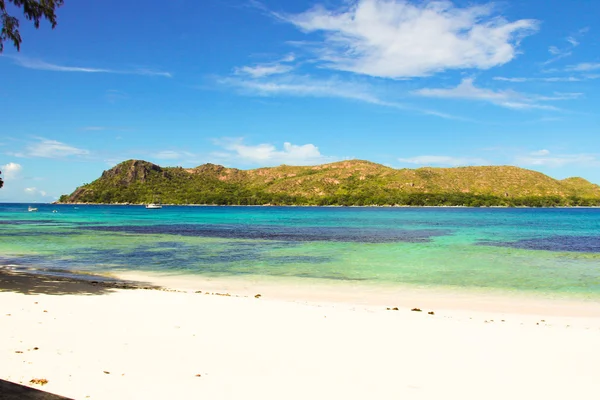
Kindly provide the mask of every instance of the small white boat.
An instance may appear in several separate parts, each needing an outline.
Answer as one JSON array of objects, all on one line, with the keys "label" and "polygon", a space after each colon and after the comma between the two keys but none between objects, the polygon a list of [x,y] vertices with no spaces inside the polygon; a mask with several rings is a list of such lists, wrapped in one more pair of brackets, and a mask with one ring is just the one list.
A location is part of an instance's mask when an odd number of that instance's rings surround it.
[{"label": "small white boat", "polygon": [[148,209],[161,209],[162,207],[160,197],[156,196],[154,196],[153,201],[150,203],[146,204],[145,208]]},{"label": "small white boat", "polygon": [[30,206],[28,208],[28,212],[37,212],[38,210],[38,208]]}]

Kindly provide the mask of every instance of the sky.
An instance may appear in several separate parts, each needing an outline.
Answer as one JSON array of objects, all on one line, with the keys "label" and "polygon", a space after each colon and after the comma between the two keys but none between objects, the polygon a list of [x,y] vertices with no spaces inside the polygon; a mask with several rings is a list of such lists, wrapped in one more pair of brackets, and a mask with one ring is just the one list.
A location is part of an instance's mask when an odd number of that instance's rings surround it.
[{"label": "sky", "polygon": [[469,0],[439,1],[386,0],[146,0],[143,6],[133,0],[68,1],[57,11],[58,25],[54,30],[44,21],[37,30],[14,9],[8,9],[21,19],[22,44],[20,53],[7,41],[0,57],[0,169],[6,185],[0,191],[0,202],[50,202],[99,177],[103,171],[127,159],[142,159],[164,166],[194,167],[209,162],[242,169],[281,165],[312,165],[348,159],[364,159],[396,168],[443,167],[478,165],[512,165],[538,171],[558,179],[580,176],[600,185],[600,12],[600,2],[593,0],[543,0],[484,2]]}]

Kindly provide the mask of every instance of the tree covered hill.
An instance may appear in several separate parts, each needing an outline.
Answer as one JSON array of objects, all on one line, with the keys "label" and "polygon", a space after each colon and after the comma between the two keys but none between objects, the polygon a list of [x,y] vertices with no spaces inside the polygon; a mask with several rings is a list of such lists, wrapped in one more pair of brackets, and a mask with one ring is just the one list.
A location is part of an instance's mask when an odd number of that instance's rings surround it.
[{"label": "tree covered hill", "polygon": [[492,166],[445,168],[395,169],[367,161],[351,160],[315,166],[287,166],[242,170],[208,163],[188,170],[180,167],[163,167],[141,160],[128,160],[103,173],[99,179],[78,188],[70,195],[60,197],[61,203],[123,203],[138,204],[147,203],[158,197],[166,204],[262,205],[267,204],[296,205],[450,205],[481,206],[517,206],[600,205],[600,187],[580,178],[557,180],[538,172],[510,166]]}]

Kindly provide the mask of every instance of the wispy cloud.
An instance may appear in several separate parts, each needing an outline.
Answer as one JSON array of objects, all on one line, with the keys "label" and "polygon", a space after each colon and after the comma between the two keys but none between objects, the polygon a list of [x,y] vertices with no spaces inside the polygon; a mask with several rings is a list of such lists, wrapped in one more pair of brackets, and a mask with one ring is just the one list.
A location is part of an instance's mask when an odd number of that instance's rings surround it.
[{"label": "wispy cloud", "polygon": [[589,32],[590,28],[589,27],[585,27],[580,29],[576,32],[567,37],[566,38],[565,40],[570,43],[573,47],[579,46],[581,38],[586,34]]},{"label": "wispy cloud", "polygon": [[41,60],[34,59],[18,56],[11,56],[15,63],[16,64],[25,68],[39,70],[62,72],[96,73],[122,74],[133,75],[154,76],[172,78],[173,75],[169,72],[160,71],[144,68],[140,68],[128,70],[122,70],[98,68],[74,66],[68,66],[49,63]]},{"label": "wispy cloud", "polygon": [[568,57],[572,55],[572,51],[571,50],[573,46],[567,49],[559,49],[558,47],[554,46],[550,46],[548,50],[551,55],[553,55],[554,56],[542,63],[543,66],[548,65],[557,61],[564,58]]},{"label": "wispy cloud", "polygon": [[597,154],[582,153],[578,154],[560,154],[554,155],[548,150],[544,149],[544,150],[535,151],[528,154],[515,157],[514,162],[516,165],[525,166],[541,166],[558,168],[573,165],[588,167],[600,167],[600,159]]},{"label": "wispy cloud", "polygon": [[534,101],[554,101],[569,100],[573,100],[578,99],[584,97],[584,93],[574,92],[555,92],[551,95],[530,95],[529,98]]},{"label": "wispy cloud", "polygon": [[532,156],[546,156],[550,154],[550,151],[546,149],[541,149],[543,150],[534,151],[529,154]]},{"label": "wispy cloud", "polygon": [[47,192],[43,190],[41,190],[35,187],[29,187],[24,189],[24,192],[28,195],[32,196],[36,196],[47,197]]},{"label": "wispy cloud", "polygon": [[579,82],[583,80],[584,79],[576,77],[570,76],[566,77],[554,77],[542,78],[538,79],[541,81],[550,82]]},{"label": "wispy cloud", "polygon": [[531,109],[550,110],[559,110],[555,106],[540,104],[540,102],[549,101],[570,100],[581,97],[582,93],[556,93],[551,96],[545,96],[525,94],[510,90],[502,90],[496,91],[488,89],[479,88],[474,85],[474,79],[470,78],[465,78],[458,86],[451,88],[426,88],[415,91],[414,94],[426,97],[449,98],[482,101],[488,102],[505,108],[523,110]]},{"label": "wispy cloud", "polygon": [[434,155],[425,155],[406,158],[398,158],[399,163],[414,164],[424,166],[446,166],[451,167],[481,165],[514,165],[524,167],[555,168],[559,168],[571,166],[588,167],[600,167],[600,155],[591,153],[563,154],[553,154],[549,149],[543,149],[527,152],[517,149],[485,149],[493,152],[497,156],[500,150],[504,150],[503,160],[496,159],[492,161],[488,159],[477,157],[469,157]]},{"label": "wispy cloud", "polygon": [[317,79],[307,76],[288,75],[284,77],[258,80],[233,78],[224,78],[218,81],[222,84],[237,87],[246,95],[271,96],[282,95],[304,97],[341,98],[347,99],[399,110],[410,111],[422,114],[435,116],[446,119],[465,120],[461,117],[433,110],[421,108],[407,104],[385,99],[374,86],[366,82],[344,80],[338,77],[334,77],[327,79]]},{"label": "wispy cloud", "polygon": [[523,77],[507,77],[497,76],[492,78],[493,80],[500,81],[515,83],[520,83],[536,81],[547,82],[578,82],[582,81],[586,79],[592,79],[587,77],[576,77],[572,76],[562,77],[547,77],[543,78],[531,77],[527,78]]},{"label": "wispy cloud", "polygon": [[398,161],[405,163],[423,165],[435,165],[450,166],[454,167],[458,166],[479,165],[488,165],[492,163],[482,158],[468,157],[439,156],[433,155],[422,155],[424,156],[419,156],[407,158],[399,158]]},{"label": "wispy cloud", "polygon": [[215,144],[223,148],[224,151],[212,153],[212,157],[231,162],[241,162],[262,165],[260,166],[285,164],[290,165],[308,165],[319,164],[338,160],[340,158],[322,155],[319,148],[313,144],[296,145],[289,142],[283,143],[283,147],[279,150],[274,144],[266,143],[255,145],[245,145],[243,138],[222,138],[214,141]]},{"label": "wispy cloud", "polygon": [[573,54],[573,50],[580,45],[580,40],[583,35],[588,32],[589,28],[584,28],[564,38],[564,41],[569,43],[561,47],[557,46],[550,46],[548,50],[552,57],[546,61],[541,64],[544,65],[548,65],[564,58],[569,57]]},{"label": "wispy cloud", "polygon": [[515,77],[494,77],[493,80],[499,81],[503,81],[515,83],[519,83],[528,81],[531,78]]},{"label": "wispy cloud", "polygon": [[234,73],[238,75],[248,75],[254,78],[260,78],[272,75],[284,74],[293,70],[294,66],[287,64],[295,61],[296,58],[294,54],[290,54],[275,62],[256,64],[252,66],[246,66],[235,68]]},{"label": "wispy cloud", "polygon": [[122,132],[131,131],[132,129],[127,127],[109,126],[87,126],[80,128],[81,131],[88,132],[104,132],[108,131],[113,132]]},{"label": "wispy cloud", "polygon": [[27,145],[23,152],[13,153],[12,155],[19,157],[28,157],[51,158],[64,158],[74,156],[83,156],[91,154],[88,150],[78,148],[58,141],[42,138],[38,138],[38,142]]},{"label": "wispy cloud", "polygon": [[538,25],[536,20],[526,19],[510,22],[497,14],[491,5],[482,5],[459,8],[448,1],[439,1],[415,3],[404,0],[350,0],[342,9],[330,10],[321,5],[298,14],[271,13],[276,17],[291,24],[308,33],[323,32],[323,40],[310,43],[309,50],[315,54],[322,67],[379,77],[394,78],[403,78],[427,76],[444,70],[469,68],[486,69],[507,63],[516,56],[518,44],[522,38],[537,31]]},{"label": "wispy cloud", "polygon": [[266,96],[277,95],[289,95],[305,97],[337,97],[358,100],[373,103],[377,103],[381,100],[373,94],[372,88],[368,83],[346,81],[337,77],[333,77],[328,79],[315,79],[309,76],[302,76],[290,75],[283,78],[266,80],[254,80],[231,78],[220,79],[220,83],[238,87],[246,91],[250,94]]},{"label": "wispy cloud", "polygon": [[180,160],[186,158],[194,158],[195,154],[186,151],[164,150],[153,154],[150,156],[156,159],[163,160]]},{"label": "wispy cloud", "polygon": [[252,76],[253,78],[257,78],[271,75],[282,74],[289,72],[294,68],[288,65],[277,64],[275,65],[263,65],[247,66],[236,68],[235,71],[236,74],[246,74]]},{"label": "wispy cloud", "polygon": [[599,70],[600,68],[600,63],[591,63],[587,62],[589,63],[582,63],[574,65],[571,65],[566,68],[566,71],[585,72]]}]

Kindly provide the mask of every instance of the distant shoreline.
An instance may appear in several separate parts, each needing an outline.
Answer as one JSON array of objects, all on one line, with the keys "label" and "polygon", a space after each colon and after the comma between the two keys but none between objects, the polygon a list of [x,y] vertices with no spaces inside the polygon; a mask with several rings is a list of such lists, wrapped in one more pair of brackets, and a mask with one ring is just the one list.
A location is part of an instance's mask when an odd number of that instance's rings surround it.
[{"label": "distant shoreline", "polygon": [[[446,206],[442,205],[436,206],[421,205],[417,206],[411,205],[324,205],[305,205],[301,204],[295,205],[274,205],[270,204],[258,205],[231,205],[209,204],[173,204],[163,203],[162,206],[169,207],[252,207],[256,208],[261,207],[270,207],[293,208],[303,207],[308,208],[467,208],[471,209],[490,208],[515,209],[595,209],[600,208],[600,206],[554,206],[546,207],[524,206],[504,206],[500,205],[496,206],[466,206],[462,205],[458,206]],[[147,203],[60,203],[56,202],[46,203],[31,202],[25,203],[11,203],[7,202],[2,204],[18,204],[55,205],[66,206],[70,205],[79,206],[145,206]]]}]

